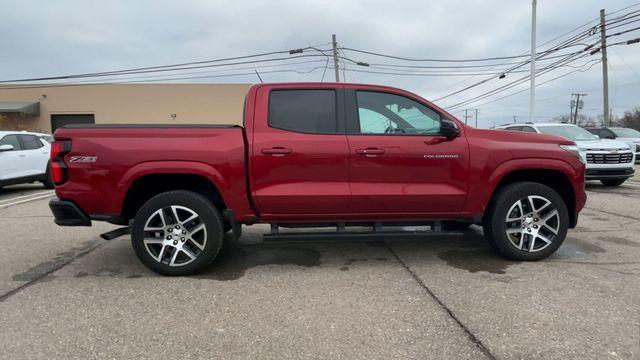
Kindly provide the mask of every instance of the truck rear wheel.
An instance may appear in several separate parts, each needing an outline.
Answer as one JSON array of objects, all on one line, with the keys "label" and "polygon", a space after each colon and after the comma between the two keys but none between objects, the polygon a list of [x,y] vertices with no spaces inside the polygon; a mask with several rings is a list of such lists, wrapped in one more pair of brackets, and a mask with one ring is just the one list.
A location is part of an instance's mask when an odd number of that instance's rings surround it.
[{"label": "truck rear wheel", "polygon": [[557,192],[546,185],[530,182],[519,182],[508,185],[501,189],[494,199],[483,224],[485,236],[490,236],[489,242],[501,253],[508,258],[514,260],[534,261],[544,259],[556,251],[562,244],[566,236],[569,220],[566,204]]},{"label": "truck rear wheel", "polygon": [[223,223],[219,212],[216,208],[206,197],[194,192],[178,190],[162,193],[152,198],[142,205],[135,216],[131,232],[132,244],[136,254],[143,264],[155,272],[164,275],[177,276],[195,274],[205,269],[214,259],[222,246],[223,238]]}]

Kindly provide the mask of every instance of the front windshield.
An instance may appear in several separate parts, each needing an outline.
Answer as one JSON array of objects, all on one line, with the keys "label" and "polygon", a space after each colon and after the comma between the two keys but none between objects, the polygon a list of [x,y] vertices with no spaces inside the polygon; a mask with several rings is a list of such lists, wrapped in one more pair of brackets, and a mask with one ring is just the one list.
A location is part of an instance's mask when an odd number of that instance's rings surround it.
[{"label": "front windshield", "polygon": [[609,129],[619,137],[628,138],[640,138],[640,131],[634,130],[636,129],[626,128],[611,128]]},{"label": "front windshield", "polygon": [[561,136],[573,141],[582,141],[595,140],[599,138],[599,137],[577,126],[568,125],[566,126],[537,126],[538,130],[542,133]]}]

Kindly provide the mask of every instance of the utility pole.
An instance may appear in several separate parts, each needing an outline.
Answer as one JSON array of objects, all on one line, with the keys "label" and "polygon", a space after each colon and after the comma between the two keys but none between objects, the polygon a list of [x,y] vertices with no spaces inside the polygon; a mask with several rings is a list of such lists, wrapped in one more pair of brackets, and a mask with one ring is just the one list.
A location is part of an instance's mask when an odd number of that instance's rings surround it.
[{"label": "utility pole", "polygon": [[339,68],[338,55],[337,46],[336,35],[332,33],[332,38],[333,56],[334,64],[335,76],[335,80],[336,82],[340,82],[339,72]]},{"label": "utility pole", "polygon": [[516,124],[517,122],[517,115],[514,115],[513,118],[513,123]]},{"label": "utility pole", "polygon": [[571,105],[572,103],[572,108],[575,107],[575,116],[573,116],[573,120],[572,123],[577,125],[578,119],[578,110],[582,108],[583,108],[583,100],[581,103],[580,97],[584,97],[588,95],[585,93],[573,93],[571,97],[575,96],[576,97],[575,104],[572,99]]},{"label": "utility pole", "polygon": [[530,112],[529,114],[530,122],[534,122],[535,112],[535,76],[536,36],[536,14],[537,0],[532,0],[532,16],[531,39],[531,44],[530,79]]},{"label": "utility pole", "polygon": [[478,110],[476,107],[475,112],[475,127],[478,128]]},{"label": "utility pole", "polygon": [[607,126],[611,126],[611,119],[609,115],[609,106],[608,83],[608,76],[607,53],[606,33],[605,22],[605,10],[601,8],[600,13],[600,24],[601,46],[602,61],[603,83],[603,123]]},{"label": "utility pole", "polygon": [[470,109],[465,109],[464,121],[466,125],[468,123],[468,119],[473,117],[471,116],[473,115],[468,115],[468,110]]}]

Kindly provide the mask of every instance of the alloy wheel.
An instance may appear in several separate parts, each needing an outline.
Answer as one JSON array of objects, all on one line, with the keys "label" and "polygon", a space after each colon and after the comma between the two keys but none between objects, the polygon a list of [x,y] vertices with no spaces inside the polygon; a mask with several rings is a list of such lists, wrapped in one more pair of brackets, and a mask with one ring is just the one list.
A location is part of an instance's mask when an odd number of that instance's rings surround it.
[{"label": "alloy wheel", "polygon": [[560,229],[560,216],[558,211],[553,205],[551,201],[544,197],[535,195],[531,195],[518,200],[510,207],[505,219],[506,227],[506,234],[509,241],[513,246],[522,251],[529,252],[536,252],[544,249],[551,245],[557,236]]},{"label": "alloy wheel", "polygon": [[157,262],[172,266],[183,266],[192,262],[201,254],[205,247],[207,239],[207,233],[205,225],[201,218],[195,211],[183,206],[172,205],[160,209],[151,214],[145,222],[143,242],[146,250]]}]

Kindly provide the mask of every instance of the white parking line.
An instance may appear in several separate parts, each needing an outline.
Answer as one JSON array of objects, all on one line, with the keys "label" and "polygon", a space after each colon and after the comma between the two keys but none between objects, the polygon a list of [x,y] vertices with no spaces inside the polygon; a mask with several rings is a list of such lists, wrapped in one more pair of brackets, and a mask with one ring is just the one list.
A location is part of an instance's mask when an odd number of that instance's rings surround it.
[{"label": "white parking line", "polygon": [[[39,193],[29,195],[16,197],[9,199],[7,199],[0,201],[0,209],[6,208],[10,206],[16,205],[28,202],[47,198],[55,196],[55,193],[52,191],[47,191],[46,193],[38,192]],[[22,199],[17,201],[16,199]]]},{"label": "white parking line", "polygon": [[53,191],[51,190],[40,190],[42,191],[32,192],[28,194],[20,196],[11,197],[3,199],[0,199],[0,204],[7,202],[12,202],[18,199],[36,196],[42,194],[49,193],[53,193]]},{"label": "white parking line", "polygon": [[629,181],[629,180],[625,182],[624,185],[635,188],[640,188],[640,182],[634,181]]}]

